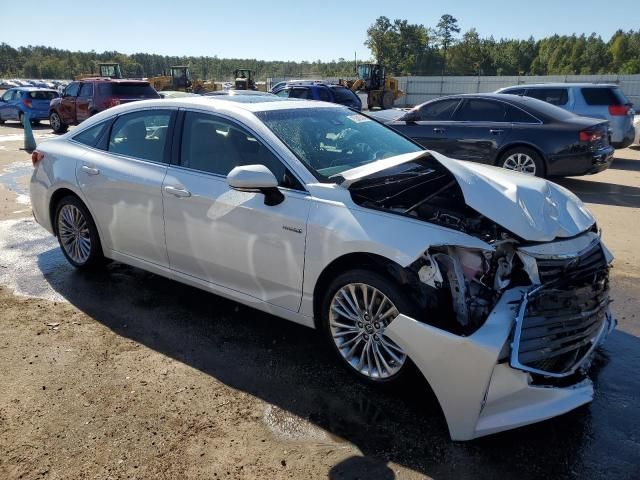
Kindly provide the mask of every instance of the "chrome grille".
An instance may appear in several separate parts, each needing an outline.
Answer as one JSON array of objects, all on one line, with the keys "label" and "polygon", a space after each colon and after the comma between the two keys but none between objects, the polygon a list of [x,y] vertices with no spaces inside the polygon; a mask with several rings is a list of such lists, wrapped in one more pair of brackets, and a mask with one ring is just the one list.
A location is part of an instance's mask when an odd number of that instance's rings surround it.
[{"label": "chrome grille", "polygon": [[521,304],[514,334],[511,361],[513,367],[552,377],[568,376],[577,370],[594,348],[607,325],[609,298],[608,265],[599,241],[578,256],[559,259],[537,259],[538,272],[542,285],[526,295]]}]

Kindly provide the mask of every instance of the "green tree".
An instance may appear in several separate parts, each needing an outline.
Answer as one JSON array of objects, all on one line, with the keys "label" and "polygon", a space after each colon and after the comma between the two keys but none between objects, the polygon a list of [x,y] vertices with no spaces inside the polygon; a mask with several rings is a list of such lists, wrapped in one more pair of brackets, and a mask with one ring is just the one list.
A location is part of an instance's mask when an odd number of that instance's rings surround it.
[{"label": "green tree", "polygon": [[455,43],[457,38],[454,36],[460,32],[460,28],[457,23],[457,19],[448,14],[443,14],[435,28],[435,35],[438,40],[442,50],[442,74],[446,73],[447,53],[449,47]]}]

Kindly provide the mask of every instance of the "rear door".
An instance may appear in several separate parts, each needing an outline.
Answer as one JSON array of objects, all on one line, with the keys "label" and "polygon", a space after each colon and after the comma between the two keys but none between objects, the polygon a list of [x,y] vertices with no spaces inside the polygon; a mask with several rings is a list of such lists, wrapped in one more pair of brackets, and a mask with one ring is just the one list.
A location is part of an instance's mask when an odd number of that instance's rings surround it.
[{"label": "rear door", "polygon": [[90,117],[93,99],[94,88],[94,84],[90,82],[82,82],[76,101],[76,114],[77,122],[79,123],[85,120]]},{"label": "rear door", "polygon": [[64,124],[76,124],[76,102],[80,87],[80,82],[72,82],[64,89],[59,107],[59,114]]},{"label": "rear door", "polygon": [[455,122],[449,127],[449,138],[452,144],[450,156],[457,159],[493,164],[498,151],[507,140],[511,133],[512,127],[506,111],[506,103],[497,100],[478,98],[465,98],[454,114],[453,118]]},{"label": "rear door", "polygon": [[393,127],[405,135],[411,138],[427,148],[438,152],[447,155],[451,154],[453,145],[451,139],[452,128],[455,124],[452,120],[454,112],[460,103],[460,98],[449,98],[441,100],[427,103],[414,112],[417,116],[415,120],[394,122]]},{"label": "rear door", "polygon": [[100,229],[103,246],[120,254],[162,266],[168,266],[164,234],[162,183],[166,174],[169,155],[167,137],[177,110],[165,109],[148,109],[118,116],[109,129],[101,137],[99,148],[89,149],[77,164],[76,177]]}]

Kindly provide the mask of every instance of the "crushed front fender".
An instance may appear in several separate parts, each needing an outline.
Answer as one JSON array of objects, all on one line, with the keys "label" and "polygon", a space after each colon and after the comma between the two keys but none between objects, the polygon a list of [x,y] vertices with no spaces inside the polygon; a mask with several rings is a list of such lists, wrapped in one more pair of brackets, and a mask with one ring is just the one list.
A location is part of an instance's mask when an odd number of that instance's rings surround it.
[{"label": "crushed front fender", "polygon": [[421,322],[401,314],[390,323],[385,333],[403,349],[413,361],[429,383],[443,411],[452,440],[463,441],[541,421],[567,412],[593,400],[593,386],[588,378],[568,387],[540,386],[533,385],[531,375],[527,372],[513,368],[508,361],[508,350],[515,318],[528,288],[515,288],[504,292],[482,327],[468,337],[462,337]]}]

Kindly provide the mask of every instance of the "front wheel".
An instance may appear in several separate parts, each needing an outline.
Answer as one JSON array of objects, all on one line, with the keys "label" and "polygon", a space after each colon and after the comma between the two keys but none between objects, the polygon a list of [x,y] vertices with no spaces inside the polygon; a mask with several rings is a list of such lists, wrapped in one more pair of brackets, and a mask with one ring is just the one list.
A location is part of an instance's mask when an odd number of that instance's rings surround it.
[{"label": "front wheel", "polygon": [[56,235],[64,255],[73,266],[79,269],[88,269],[103,265],[105,263],[98,233],[94,222],[84,204],[76,196],[66,196],[58,203],[55,215],[55,221]]},{"label": "front wheel", "polygon": [[505,152],[500,158],[498,165],[506,169],[523,173],[534,176],[545,177],[545,168],[543,160],[538,153],[531,149],[524,147],[516,147]]},{"label": "front wheel", "polygon": [[376,385],[394,383],[406,375],[410,362],[404,350],[386,335],[385,329],[398,314],[403,313],[414,317],[415,309],[412,303],[392,281],[377,273],[366,270],[354,270],[338,276],[330,286],[322,304],[321,318],[323,330],[334,350],[352,373],[365,382]]},{"label": "front wheel", "polygon": [[49,120],[51,126],[54,132],[60,134],[67,132],[68,127],[62,120],[57,112],[54,111],[50,113]]}]

